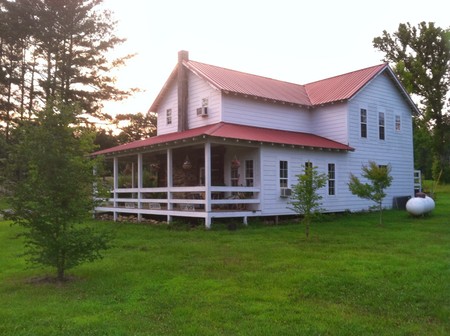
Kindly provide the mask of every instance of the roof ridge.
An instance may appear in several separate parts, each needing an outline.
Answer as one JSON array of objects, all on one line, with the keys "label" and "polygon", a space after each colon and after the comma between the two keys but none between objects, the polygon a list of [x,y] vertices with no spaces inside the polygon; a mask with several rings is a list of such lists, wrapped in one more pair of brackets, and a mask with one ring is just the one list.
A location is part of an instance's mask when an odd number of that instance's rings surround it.
[{"label": "roof ridge", "polygon": [[[257,77],[275,81],[288,84],[300,86],[305,86],[302,84],[296,83],[278,79],[266,76],[254,74],[247,72],[233,69],[214,65],[207,63],[200,62],[192,60],[190,60],[185,63],[197,63],[203,65],[209,66],[233,72],[251,76],[253,77]],[[199,70],[199,71],[203,73],[203,72]]]},{"label": "roof ridge", "polygon": [[348,76],[348,75],[364,71],[366,71],[369,69],[373,69],[379,67],[381,68],[381,66],[385,67],[389,64],[387,63],[380,63],[380,64],[359,69],[351,71],[337,75],[332,76],[318,80],[304,84],[305,88],[310,85],[313,84],[329,80],[334,79],[339,77]]}]

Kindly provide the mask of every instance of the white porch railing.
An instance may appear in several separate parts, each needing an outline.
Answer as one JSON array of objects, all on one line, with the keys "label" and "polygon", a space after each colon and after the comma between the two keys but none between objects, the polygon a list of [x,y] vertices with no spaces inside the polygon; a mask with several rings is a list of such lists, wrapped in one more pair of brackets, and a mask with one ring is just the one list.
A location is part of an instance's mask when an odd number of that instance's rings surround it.
[{"label": "white porch railing", "polygon": [[[229,210],[248,210],[255,211],[259,210],[260,201],[260,188],[254,187],[233,187],[213,186],[208,189],[203,186],[195,186],[191,187],[169,187],[147,188],[119,188],[111,191],[112,197],[104,200],[102,205],[96,207],[96,211],[106,211],[136,213],[145,213],[164,214],[168,211],[202,211],[209,212]],[[147,210],[144,212],[139,210]]]}]

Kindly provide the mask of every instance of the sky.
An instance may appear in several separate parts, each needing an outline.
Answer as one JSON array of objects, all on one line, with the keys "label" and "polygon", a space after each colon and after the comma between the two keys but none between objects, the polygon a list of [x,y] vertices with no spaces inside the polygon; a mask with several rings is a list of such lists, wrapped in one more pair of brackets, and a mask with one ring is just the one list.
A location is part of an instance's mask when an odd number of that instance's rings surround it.
[{"label": "sky", "polygon": [[450,28],[450,0],[380,0],[374,1],[338,0],[161,0],[104,0],[103,6],[113,12],[113,16],[117,21],[117,35],[128,40],[113,51],[118,55],[137,54],[127,65],[114,72],[119,88],[137,87],[143,91],[123,101],[106,103],[103,111],[111,114],[147,112],[176,64],[179,50],[187,50],[191,60],[299,84],[303,84],[382,63],[383,54],[375,49],[372,44],[373,38],[382,35],[384,29],[391,34],[397,30],[399,24],[409,22],[415,26],[422,21],[431,22],[442,28]]}]

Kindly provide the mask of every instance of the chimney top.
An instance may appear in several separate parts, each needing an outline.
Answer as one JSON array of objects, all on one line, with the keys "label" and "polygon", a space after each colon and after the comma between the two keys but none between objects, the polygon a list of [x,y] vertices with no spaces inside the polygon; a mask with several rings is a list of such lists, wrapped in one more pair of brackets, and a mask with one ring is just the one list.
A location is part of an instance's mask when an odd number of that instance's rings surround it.
[{"label": "chimney top", "polygon": [[188,61],[189,59],[189,52],[184,50],[182,50],[178,52],[178,60],[180,63],[184,61]]}]

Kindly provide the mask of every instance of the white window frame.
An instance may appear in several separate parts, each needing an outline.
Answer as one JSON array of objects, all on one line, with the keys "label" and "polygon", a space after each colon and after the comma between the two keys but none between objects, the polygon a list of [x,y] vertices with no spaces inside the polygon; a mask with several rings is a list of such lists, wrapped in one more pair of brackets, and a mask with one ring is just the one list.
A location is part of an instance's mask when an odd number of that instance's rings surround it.
[{"label": "white window frame", "polygon": [[[368,116],[367,109],[365,108],[360,108],[359,118],[360,120],[360,137],[363,138],[367,138],[368,136]],[[364,128],[364,133],[366,134],[363,134],[363,130]],[[364,121],[363,118],[363,114],[364,116]]]},{"label": "white window frame", "polygon": [[397,115],[399,114],[395,115],[395,130],[396,132],[400,132],[401,130],[401,115]]},{"label": "white window frame", "polygon": [[252,160],[245,160],[245,179],[246,187],[253,187],[254,185],[254,161]]},{"label": "white window frame", "polygon": [[280,188],[288,188],[289,186],[289,165],[287,160],[280,160],[279,163],[279,184]]},{"label": "white window frame", "polygon": [[172,123],[172,109],[167,109],[166,112],[166,125],[171,125]]},{"label": "white window frame", "polygon": [[386,126],[386,119],[385,121],[386,116],[384,112],[380,111],[379,113],[378,111],[378,134],[379,140],[386,140],[386,129],[385,124]]},{"label": "white window frame", "polygon": [[[336,164],[334,163],[328,163],[328,195],[331,196],[335,196],[336,194]],[[332,167],[333,169],[331,170],[330,168]]]}]

